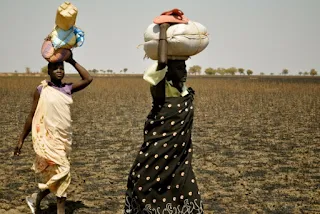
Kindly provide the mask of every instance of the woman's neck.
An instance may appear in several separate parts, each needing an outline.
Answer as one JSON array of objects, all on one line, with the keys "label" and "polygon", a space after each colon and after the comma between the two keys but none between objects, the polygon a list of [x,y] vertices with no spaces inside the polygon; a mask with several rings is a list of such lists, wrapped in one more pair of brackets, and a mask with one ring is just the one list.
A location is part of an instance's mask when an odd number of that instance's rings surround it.
[{"label": "woman's neck", "polygon": [[61,80],[52,80],[51,78],[51,82],[56,86],[60,87],[62,84]]}]

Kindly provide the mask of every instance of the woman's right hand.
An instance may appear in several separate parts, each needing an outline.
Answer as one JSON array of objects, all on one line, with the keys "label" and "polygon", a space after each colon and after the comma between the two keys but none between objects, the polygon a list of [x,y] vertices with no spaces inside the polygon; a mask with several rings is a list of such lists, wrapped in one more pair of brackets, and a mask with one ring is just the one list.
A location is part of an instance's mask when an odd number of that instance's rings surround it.
[{"label": "woman's right hand", "polygon": [[160,29],[162,29],[167,30],[170,26],[170,24],[168,23],[164,23],[160,24]]},{"label": "woman's right hand", "polygon": [[21,154],[21,150],[23,143],[21,140],[19,140],[14,150],[14,156],[19,156]]}]

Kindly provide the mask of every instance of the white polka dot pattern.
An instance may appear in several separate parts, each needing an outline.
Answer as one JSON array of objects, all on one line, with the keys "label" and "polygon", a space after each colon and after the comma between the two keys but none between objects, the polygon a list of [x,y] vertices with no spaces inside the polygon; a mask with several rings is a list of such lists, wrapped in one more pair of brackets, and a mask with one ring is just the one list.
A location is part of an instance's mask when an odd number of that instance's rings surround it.
[{"label": "white polka dot pattern", "polygon": [[170,99],[155,113],[150,113],[145,123],[144,134],[144,143],[139,154],[129,174],[128,187],[126,195],[125,214],[154,213],[153,209],[160,213],[182,214],[179,212],[174,212],[174,210],[189,210],[186,214],[193,213],[199,213],[203,214],[203,207],[199,192],[191,166],[192,148],[192,140],[190,135],[193,119],[193,114],[192,97],[188,95],[184,97]]}]

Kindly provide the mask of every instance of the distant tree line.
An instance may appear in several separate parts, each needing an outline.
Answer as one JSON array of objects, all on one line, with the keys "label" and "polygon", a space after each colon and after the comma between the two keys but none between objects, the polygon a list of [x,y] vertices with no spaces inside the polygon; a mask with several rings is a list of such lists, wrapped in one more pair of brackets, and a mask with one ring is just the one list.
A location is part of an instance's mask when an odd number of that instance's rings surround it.
[{"label": "distant tree line", "polygon": [[[305,71],[303,72],[301,71],[298,73],[301,77],[301,75],[308,76],[306,75],[315,76],[319,73],[313,68],[308,72],[309,71]],[[282,70],[281,74],[283,75],[287,75],[289,72],[289,70],[285,68],[285,69]]]},{"label": "distant tree line", "polygon": [[[238,68],[234,67],[226,68],[219,67],[217,68],[213,68],[209,67],[204,70],[204,73],[207,75],[237,75],[235,74],[244,75],[249,75],[249,76],[253,74],[253,71],[250,69]],[[191,74],[197,75],[201,74],[202,70],[201,66],[197,65],[193,65],[188,69],[188,73]],[[303,76],[309,75],[314,76],[318,75],[318,73],[315,69],[311,69],[308,73],[308,71],[303,72],[299,72],[299,75],[305,75]],[[287,75],[289,74],[289,70],[285,68],[285,70],[284,68],[280,74],[281,75]],[[265,73],[261,72],[260,75],[265,75]],[[274,75],[274,73],[270,73],[270,75]]]},{"label": "distant tree line", "polygon": [[[115,72],[111,69],[103,70],[105,69],[99,69],[101,70],[95,69],[89,69],[88,72],[94,74],[100,74],[98,73],[103,74],[101,73],[105,74],[108,73],[106,74],[111,74]],[[47,66],[45,66],[41,68],[41,73],[43,74],[47,74],[48,69]],[[120,73],[125,73],[129,70],[126,68],[122,69],[124,70],[120,70]],[[28,73],[29,72],[30,74],[30,70],[31,69],[27,68],[26,69],[26,73]],[[28,71],[27,69],[28,69],[29,69]]]},{"label": "distant tree line", "polygon": [[[249,69],[246,70],[242,68],[234,68],[236,67],[224,68],[220,67],[215,69],[210,67],[204,70],[204,73],[208,75],[234,75],[238,73],[241,75],[246,75],[244,74],[251,75],[253,74],[253,71]],[[188,71],[189,74],[201,74],[201,70],[202,68],[198,65],[193,65],[195,66],[191,66]]]},{"label": "distant tree line", "polygon": [[[97,74],[101,73],[100,74],[104,73],[102,74],[111,74],[116,73],[111,69],[106,69],[108,70],[101,69],[97,70],[99,69],[91,69],[87,71],[90,73]],[[125,68],[121,70],[120,69],[120,73],[124,73],[125,74],[128,70],[129,69]]]},{"label": "distant tree line", "polygon": [[[219,67],[217,68],[213,68],[209,67],[204,70],[205,75],[237,75],[235,74],[244,75],[249,75],[249,76],[253,74],[253,71],[250,69],[238,68],[234,67],[226,68]],[[202,72],[202,67],[198,65],[193,65],[188,69],[188,73],[191,74],[196,75],[200,75]],[[111,74],[116,73],[111,69],[106,69],[108,70],[100,69],[90,69],[89,72],[93,74]],[[300,71],[298,74],[301,76],[306,76],[311,75],[309,76],[314,76],[318,75],[318,71],[317,71],[313,68],[309,71],[303,71],[305,72]],[[46,75],[48,70],[47,66],[43,66],[39,72]],[[288,75],[289,73],[289,69],[285,68],[278,74],[283,75]],[[31,72],[31,68],[27,67],[26,66],[25,71],[26,74],[36,73],[38,72]],[[128,70],[127,68],[126,68],[124,68],[118,72],[123,73],[125,74]],[[261,72],[260,75],[265,75],[265,73]],[[15,74],[19,71],[15,70]],[[274,73],[270,73],[270,75],[274,75]]]}]

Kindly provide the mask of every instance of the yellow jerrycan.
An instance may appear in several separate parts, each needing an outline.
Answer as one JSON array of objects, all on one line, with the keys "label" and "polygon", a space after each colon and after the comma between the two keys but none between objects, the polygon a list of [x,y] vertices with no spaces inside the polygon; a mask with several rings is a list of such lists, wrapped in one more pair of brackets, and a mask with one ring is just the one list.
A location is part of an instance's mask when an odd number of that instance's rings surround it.
[{"label": "yellow jerrycan", "polygon": [[73,26],[75,25],[78,10],[74,5],[67,1],[66,1],[58,7],[56,17],[55,24],[60,28],[64,30],[68,30],[69,29]]}]

